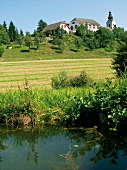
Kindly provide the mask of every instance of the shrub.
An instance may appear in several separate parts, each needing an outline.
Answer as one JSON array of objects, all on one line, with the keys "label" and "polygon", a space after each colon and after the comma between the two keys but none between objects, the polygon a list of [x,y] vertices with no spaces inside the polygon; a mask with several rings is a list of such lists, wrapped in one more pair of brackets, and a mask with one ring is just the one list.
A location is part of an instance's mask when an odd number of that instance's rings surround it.
[{"label": "shrub", "polygon": [[68,77],[66,72],[60,72],[58,75],[51,78],[52,82],[52,86],[54,89],[58,89],[67,87],[68,85]]},{"label": "shrub", "polygon": [[90,78],[86,73],[84,69],[83,72],[82,70],[79,76],[72,77],[70,80],[70,82],[71,86],[76,87],[82,87],[87,85],[91,83],[92,83],[92,79],[90,79]]},{"label": "shrub", "polygon": [[4,52],[4,47],[0,47],[0,56],[1,58]]},{"label": "shrub", "polygon": [[89,92],[87,96],[82,96],[84,97],[79,96],[75,96],[68,99],[68,104],[66,108],[65,113],[64,119],[67,124],[71,126],[93,126],[101,124],[101,123],[109,127],[121,128],[122,127],[123,129],[127,127],[127,79],[120,79],[115,82],[114,82],[107,78],[107,82],[102,84],[97,85],[96,83],[94,86],[94,90],[93,92]]},{"label": "shrub", "polygon": [[61,72],[57,75],[59,76],[55,76],[51,78],[52,82],[52,87],[56,89],[68,87],[70,86],[75,87],[82,87],[92,83],[92,78],[91,80],[87,74],[86,73],[84,69],[83,72],[82,70],[79,76],[72,77],[68,77],[66,72]]},{"label": "shrub", "polygon": [[112,62],[113,68],[114,69],[116,70],[116,74],[117,76],[121,76],[123,74],[120,74],[126,72],[127,60],[127,42],[123,43],[122,42],[118,49],[117,52],[119,53],[114,57]]}]

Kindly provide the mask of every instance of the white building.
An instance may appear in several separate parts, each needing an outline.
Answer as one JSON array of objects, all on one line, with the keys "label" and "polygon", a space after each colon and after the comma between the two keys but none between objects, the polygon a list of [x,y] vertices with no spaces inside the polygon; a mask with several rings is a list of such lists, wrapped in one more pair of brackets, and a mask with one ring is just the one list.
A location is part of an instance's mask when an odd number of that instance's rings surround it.
[{"label": "white building", "polygon": [[99,28],[100,24],[94,20],[92,19],[79,18],[75,18],[70,22],[69,27],[70,31],[75,32],[76,32],[76,28],[80,25],[83,24],[81,25],[86,25],[89,30],[93,31],[97,31]]},{"label": "white building", "polygon": [[113,17],[111,11],[109,11],[108,21],[106,22],[106,26],[112,29],[114,29],[116,27],[116,23],[113,19]]},{"label": "white building", "polygon": [[67,23],[64,21],[60,21],[62,22],[56,22],[58,23],[51,24],[45,27],[42,31],[43,32],[45,32],[49,30],[53,32],[51,33],[55,32],[53,31],[59,27],[63,29],[68,33],[69,33],[69,29]]}]

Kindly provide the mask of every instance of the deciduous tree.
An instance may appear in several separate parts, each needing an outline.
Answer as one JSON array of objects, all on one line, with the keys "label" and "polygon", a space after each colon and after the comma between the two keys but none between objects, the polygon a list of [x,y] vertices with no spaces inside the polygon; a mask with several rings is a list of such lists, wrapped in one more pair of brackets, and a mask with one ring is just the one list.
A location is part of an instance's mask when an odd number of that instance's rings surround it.
[{"label": "deciduous tree", "polygon": [[1,25],[0,26],[0,44],[6,44],[10,43],[10,39],[8,34],[5,28]]}]

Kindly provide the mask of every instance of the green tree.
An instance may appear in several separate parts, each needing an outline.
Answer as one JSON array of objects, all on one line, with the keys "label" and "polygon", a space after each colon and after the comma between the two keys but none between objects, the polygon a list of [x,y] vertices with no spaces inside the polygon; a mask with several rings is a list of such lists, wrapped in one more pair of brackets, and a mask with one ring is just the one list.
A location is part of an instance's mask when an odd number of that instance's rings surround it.
[{"label": "green tree", "polygon": [[88,30],[86,26],[81,24],[81,25],[77,27],[75,35],[76,34],[78,36],[85,36],[87,34]]},{"label": "green tree", "polygon": [[48,24],[41,19],[38,23],[37,32],[41,32],[47,25]]},{"label": "green tree", "polygon": [[24,42],[25,40],[25,45],[29,47],[29,51],[30,49],[30,47],[32,44],[31,36],[29,32],[26,32],[26,36]]},{"label": "green tree", "polygon": [[35,37],[34,41],[34,45],[38,46],[37,47],[38,50],[42,41],[43,43],[43,39],[44,40],[46,36],[45,33],[41,32],[40,33],[35,31],[34,32],[34,37]]},{"label": "green tree", "polygon": [[36,34],[34,41],[34,46],[35,44],[38,50],[40,46],[40,39]]},{"label": "green tree", "polygon": [[113,29],[113,33],[115,40],[120,41],[124,41],[125,39],[125,35],[124,28],[116,27]]},{"label": "green tree", "polygon": [[20,35],[23,36],[24,36],[24,34],[21,28],[20,31]]},{"label": "green tree", "polygon": [[0,46],[2,44],[6,44],[10,43],[10,39],[8,34],[5,28],[1,25],[0,26]]},{"label": "green tree", "polygon": [[113,41],[113,35],[112,31],[106,28],[100,27],[99,30],[98,29],[95,33],[95,37],[98,42],[98,46],[99,48],[103,48],[107,47],[108,44],[112,42],[110,41]]},{"label": "green tree", "polygon": [[90,50],[91,50],[95,49],[99,47],[98,40],[96,40],[95,35],[96,34],[92,31],[88,31],[86,35],[86,36],[83,37],[86,47]]},{"label": "green tree", "polygon": [[0,56],[1,58],[4,52],[4,47],[0,47]]},{"label": "green tree", "polygon": [[61,28],[58,26],[54,31],[54,38],[58,38],[62,39],[64,34],[66,34],[66,31],[62,28]]},{"label": "green tree", "polygon": [[5,28],[6,32],[8,32],[7,29],[7,25],[5,21],[3,23],[3,28]]},{"label": "green tree", "polygon": [[8,33],[10,38],[10,41],[13,42],[16,40],[17,36],[16,28],[13,23],[12,20],[9,25]]},{"label": "green tree", "polygon": [[116,75],[119,76],[123,75],[124,72],[126,76],[127,74],[127,69],[126,71],[127,65],[127,38],[126,36],[126,41],[125,42],[121,42],[121,44],[119,44],[119,47],[117,51],[119,53],[114,57],[112,62],[113,68],[114,69],[116,70]]},{"label": "green tree", "polygon": [[20,46],[21,47],[24,43],[24,35],[23,37],[20,33],[17,38],[17,41]]}]

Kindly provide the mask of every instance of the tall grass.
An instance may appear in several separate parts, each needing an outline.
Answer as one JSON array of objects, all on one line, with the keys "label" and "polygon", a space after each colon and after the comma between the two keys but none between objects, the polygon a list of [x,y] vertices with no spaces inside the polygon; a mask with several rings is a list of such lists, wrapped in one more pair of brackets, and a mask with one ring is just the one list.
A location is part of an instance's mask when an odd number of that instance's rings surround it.
[{"label": "tall grass", "polygon": [[16,91],[12,90],[0,93],[0,120],[5,122],[14,124],[22,117],[26,116],[31,118],[32,124],[37,123],[44,123],[48,122],[53,123],[64,123],[70,126],[91,126],[98,125],[102,123],[112,127],[127,127],[126,119],[127,121],[127,79],[123,78],[115,81],[108,79],[104,82],[100,83],[94,83],[91,87],[73,88],[66,88],[57,90],[53,89],[32,89],[28,86],[28,82],[26,81],[24,88],[20,88]]}]

